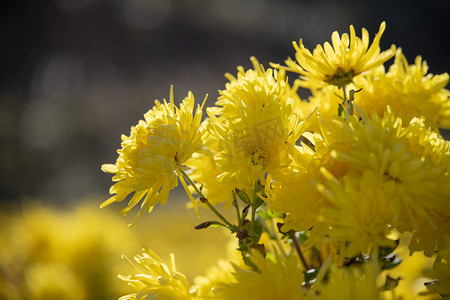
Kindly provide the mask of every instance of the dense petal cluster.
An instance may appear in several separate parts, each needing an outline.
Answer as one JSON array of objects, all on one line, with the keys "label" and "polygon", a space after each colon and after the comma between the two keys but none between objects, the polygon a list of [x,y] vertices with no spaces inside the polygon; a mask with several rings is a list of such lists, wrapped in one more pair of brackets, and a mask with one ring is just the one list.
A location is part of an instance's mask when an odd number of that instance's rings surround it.
[{"label": "dense petal cluster", "polygon": [[285,62],[288,67],[283,67],[290,71],[301,74],[301,85],[308,88],[321,88],[329,85],[342,86],[350,84],[356,76],[372,71],[394,56],[395,50],[395,45],[388,50],[380,53],[379,43],[386,26],[384,21],[380,26],[380,29],[369,48],[369,35],[366,29],[362,28],[362,38],[356,37],[354,27],[350,25],[350,36],[345,32],[340,38],[338,32],[333,32],[332,37],[332,45],[326,41],[323,46],[318,44],[312,53],[304,47],[301,38],[298,45],[294,42],[295,53],[296,62],[289,58]]},{"label": "dense petal cluster", "polygon": [[327,187],[318,184],[318,188],[324,195],[331,205],[323,210],[321,218],[326,219],[328,223],[332,224],[332,230],[328,233],[331,239],[337,241],[349,241],[345,254],[349,257],[357,255],[361,252],[366,253],[370,253],[370,249],[375,246],[381,247],[394,246],[393,241],[387,237],[391,230],[389,225],[394,220],[399,209],[399,203],[395,201],[395,190],[394,183],[387,183],[374,172],[367,171],[362,174],[362,178],[357,176],[344,176],[341,181],[337,180],[332,174],[323,169],[323,173],[327,176]]},{"label": "dense petal cluster", "polygon": [[449,75],[446,73],[438,75],[427,74],[428,67],[425,61],[419,56],[416,57],[414,64],[409,65],[400,48],[396,53],[395,60],[386,73],[382,67],[369,76],[355,79],[355,84],[357,89],[362,88],[356,98],[356,104],[369,112],[373,110],[377,112],[379,116],[382,116],[388,104],[397,115],[402,118],[403,122],[407,124],[415,117],[425,117],[427,127],[432,127],[436,132],[438,128],[450,128],[450,92],[445,88],[449,81]]},{"label": "dense petal cluster", "polygon": [[[386,236],[392,227],[405,231],[414,231],[417,237],[411,245],[414,250],[425,250],[429,253],[440,247],[448,245],[450,234],[448,226],[442,227],[437,225],[444,225],[450,216],[449,144],[432,131],[426,130],[423,119],[414,119],[409,126],[403,127],[400,119],[395,117],[389,108],[382,119],[373,113],[371,120],[362,112],[363,122],[354,117],[346,121],[336,117],[330,126],[323,123],[321,133],[310,136],[315,147],[314,151],[306,146],[298,151],[295,161],[305,166],[293,176],[289,173],[274,177],[271,206],[288,214],[285,225],[287,229],[306,230],[312,227],[322,235],[332,226],[330,237],[343,241],[351,242],[353,253],[360,251],[367,253],[369,246],[382,246],[386,244]],[[422,228],[432,229],[430,235]]]},{"label": "dense petal cluster", "polygon": [[[177,186],[177,175],[185,162],[196,152],[201,151],[202,143],[200,125],[203,105],[198,107],[193,116],[194,98],[191,92],[182,102],[179,109],[173,104],[173,94],[171,90],[170,103],[155,101],[155,106],[144,115],[145,120],[141,120],[137,125],[131,128],[130,136],[122,135],[122,149],[118,150],[119,156],[115,164],[106,164],[101,167],[104,172],[115,174],[112,180],[116,182],[110,189],[110,194],[116,194],[101,205],[103,207],[115,202],[123,201],[129,194],[134,193],[127,206],[120,213],[125,215],[140,201],[144,199],[139,213],[131,225],[135,223],[146,210],[150,212],[157,203],[165,204],[170,190]],[[179,176],[184,186],[183,176]]]}]

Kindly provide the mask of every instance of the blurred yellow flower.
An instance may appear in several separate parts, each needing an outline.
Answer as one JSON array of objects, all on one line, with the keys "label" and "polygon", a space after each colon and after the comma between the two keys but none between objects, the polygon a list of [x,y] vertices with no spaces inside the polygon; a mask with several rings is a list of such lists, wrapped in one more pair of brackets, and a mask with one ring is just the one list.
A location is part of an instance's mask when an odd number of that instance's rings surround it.
[{"label": "blurred yellow flower", "polygon": [[86,294],[88,293],[82,279],[71,269],[66,265],[62,264],[36,263],[29,266],[24,279],[25,281],[26,291],[24,291],[24,299],[42,300],[53,299],[61,299],[72,300],[87,299]]},{"label": "blurred yellow flower", "polygon": [[432,268],[424,271],[424,275],[428,277],[433,279],[434,281],[428,283],[427,287],[430,292],[437,292],[442,298],[447,299],[450,295],[450,260],[450,253],[449,249],[445,249],[445,250],[438,252],[437,256]]},{"label": "blurred yellow flower", "polygon": [[137,248],[139,244],[137,237],[123,226],[123,220],[117,215],[109,211],[99,211],[98,206],[92,205],[92,198],[89,204],[83,204],[69,211],[47,207],[41,205],[28,203],[24,208],[23,212],[0,216],[2,230],[0,234],[0,299],[75,299],[79,300],[96,299],[101,300],[116,298],[125,292],[125,288],[117,284],[117,278],[115,274],[123,270],[119,258],[122,253],[128,251],[128,247]]},{"label": "blurred yellow flower", "polygon": [[411,233],[395,234],[395,230],[393,238],[397,238],[400,240],[400,244],[395,250],[394,254],[397,259],[402,259],[401,263],[394,268],[382,271],[379,277],[384,278],[388,275],[392,278],[401,278],[394,290],[391,298],[387,298],[392,300],[399,299],[405,300],[428,299],[436,299],[436,295],[432,294],[425,296],[419,296],[419,292],[423,292],[425,288],[424,283],[430,281],[430,279],[425,277],[422,273],[423,269],[432,267],[434,258],[427,257],[420,252],[416,252],[411,255],[408,255],[408,245],[411,239]]},{"label": "blurred yellow flower", "polygon": [[332,268],[328,278],[328,281],[320,287],[320,299],[326,300],[341,299],[354,299],[377,300],[386,299],[381,293],[380,285],[377,281],[380,272],[378,262],[374,260],[372,260],[362,266],[353,266],[340,269],[341,268]]},{"label": "blurred yellow flower", "polygon": [[282,67],[278,65],[271,65],[277,68],[284,68],[289,71],[295,72],[301,75],[301,86],[309,88],[321,88],[329,85],[342,86],[350,84],[356,76],[366,74],[380,66],[389,59],[394,56],[396,46],[392,45],[390,49],[380,53],[379,41],[387,25],[383,21],[380,26],[379,31],[375,37],[369,48],[369,35],[366,29],[362,28],[362,38],[356,37],[354,27],[350,25],[350,36],[345,32],[340,38],[338,32],[333,32],[332,37],[332,45],[326,41],[323,46],[317,45],[312,54],[309,50],[304,47],[301,38],[298,46],[296,42],[292,42],[296,51],[295,57],[297,62],[289,58],[285,62],[288,67]]},{"label": "blurred yellow flower", "polygon": [[133,287],[137,293],[127,295],[120,298],[120,300],[133,300],[150,299],[173,300],[178,300],[191,299],[190,292],[190,286],[183,274],[176,271],[175,262],[173,254],[171,256],[171,262],[169,267],[154,252],[149,249],[143,249],[143,253],[134,257],[137,266],[125,256],[122,256],[131,266],[137,273],[129,276],[119,275],[119,278],[128,282],[129,286]]},{"label": "blurred yellow flower", "polygon": [[201,151],[202,144],[200,124],[202,115],[202,109],[205,101],[197,109],[193,116],[194,98],[190,92],[182,102],[179,109],[174,106],[173,93],[171,88],[169,104],[164,100],[163,104],[156,100],[153,108],[144,115],[145,121],[141,120],[137,125],[131,128],[131,132],[129,137],[122,135],[122,149],[118,150],[119,156],[115,164],[106,164],[101,167],[104,172],[115,174],[112,180],[117,182],[110,188],[110,194],[116,194],[101,204],[102,208],[114,202],[123,201],[129,194],[134,193],[127,206],[120,213],[125,216],[140,200],[144,199],[138,214],[130,226],[134,225],[146,210],[150,212],[157,203],[166,204],[168,196],[170,190],[177,186],[177,175],[197,210],[195,202],[180,172],[184,168],[183,164],[196,152]]},{"label": "blurred yellow flower", "polygon": [[199,299],[213,299],[217,298],[217,293],[220,293],[220,284],[228,284],[235,281],[233,276],[234,268],[230,262],[222,259],[220,259],[216,264],[211,267],[207,269],[204,276],[198,276],[194,278],[195,286]]}]

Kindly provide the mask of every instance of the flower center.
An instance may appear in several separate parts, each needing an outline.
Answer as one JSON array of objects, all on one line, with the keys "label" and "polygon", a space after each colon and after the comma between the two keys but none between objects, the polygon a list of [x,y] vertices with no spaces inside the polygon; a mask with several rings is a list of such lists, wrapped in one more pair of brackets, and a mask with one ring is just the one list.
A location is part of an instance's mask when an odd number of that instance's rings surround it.
[{"label": "flower center", "polygon": [[352,80],[355,75],[353,70],[345,71],[341,68],[338,68],[335,73],[336,74],[331,75],[327,75],[327,79],[326,80],[329,84],[341,87],[341,86],[346,85],[352,82]]},{"label": "flower center", "polygon": [[268,160],[267,155],[268,157],[268,155],[267,151],[260,146],[259,145],[258,149],[251,154],[251,160],[254,165],[259,165],[263,166],[267,164]]}]

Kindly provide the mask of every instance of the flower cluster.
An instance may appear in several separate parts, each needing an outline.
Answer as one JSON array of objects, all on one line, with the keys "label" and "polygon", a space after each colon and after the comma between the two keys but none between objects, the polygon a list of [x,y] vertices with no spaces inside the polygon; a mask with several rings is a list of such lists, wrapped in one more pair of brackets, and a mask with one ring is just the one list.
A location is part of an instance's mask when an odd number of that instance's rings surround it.
[{"label": "flower cluster", "polygon": [[[273,62],[267,70],[252,56],[253,69],[238,68],[237,75],[225,74],[228,80],[215,105],[207,109],[207,118],[201,122],[202,104],[193,116],[194,97],[190,94],[177,109],[172,101],[156,104],[123,141],[116,165],[103,165],[103,170],[114,174],[113,196],[101,206],[123,200],[134,193],[123,215],[144,198],[139,214],[167,201],[169,191],[177,185],[177,177],[185,188],[196,210],[198,205],[211,210],[219,219],[202,222],[196,229],[222,226],[236,236],[236,247],[242,257],[231,264],[222,261],[205,276],[197,278],[194,285],[189,285],[184,276],[165,264],[149,250],[135,259],[142,269],[132,266],[139,274],[120,277],[138,290],[124,299],[278,299],[389,299],[387,292],[397,295],[402,277],[392,277],[386,272],[402,263],[395,252],[399,244],[408,246],[410,254],[418,253],[436,259],[434,267],[423,274],[431,279],[424,287],[433,296],[448,296],[448,254],[450,243],[450,143],[442,138],[438,128],[450,128],[450,92],[445,88],[449,79],[448,74],[427,74],[427,65],[419,55],[411,66],[396,46],[381,52],[380,40],[386,26],[384,22],[370,45],[368,33],[364,28],[360,39],[351,25],[349,34],[332,33],[332,42],[317,46],[312,53],[301,43],[295,44],[295,60],[287,59],[284,66]],[[237,221],[232,221],[218,210],[219,202],[234,213]],[[312,95],[307,101],[300,99],[297,92],[300,87],[309,89]],[[293,72],[301,75],[291,86],[285,72]],[[386,72],[383,64],[395,56],[394,62]]]}]

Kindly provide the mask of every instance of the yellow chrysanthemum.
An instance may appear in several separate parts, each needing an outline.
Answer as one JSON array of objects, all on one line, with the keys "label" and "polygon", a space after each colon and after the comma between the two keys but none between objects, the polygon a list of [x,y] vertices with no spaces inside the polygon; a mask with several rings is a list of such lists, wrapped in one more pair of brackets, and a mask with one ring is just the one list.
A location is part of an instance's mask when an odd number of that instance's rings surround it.
[{"label": "yellow chrysanthemum", "polygon": [[[428,202],[444,188],[438,184],[443,178],[448,180],[447,172],[448,166],[442,166],[430,160],[426,160],[423,153],[414,154],[414,148],[421,147],[420,143],[410,145],[409,138],[421,132],[413,130],[414,126],[404,128],[400,119],[394,116],[393,112],[389,108],[382,119],[373,113],[371,121],[365,116],[363,122],[359,122],[355,117],[346,123],[336,120],[335,126],[341,126],[350,133],[350,139],[344,142],[352,146],[342,148],[343,144],[335,146],[332,157],[348,164],[353,168],[361,171],[366,170],[372,170],[384,175],[387,181],[393,181],[397,183],[399,193],[409,194],[409,198],[415,193],[416,202],[411,208],[420,210],[425,206],[432,208],[434,203],[439,204],[439,201]],[[447,156],[445,149],[436,149],[437,154]],[[332,130],[327,133],[332,134]],[[411,152],[409,148],[413,148]]]},{"label": "yellow chrysanthemum", "polygon": [[319,184],[318,188],[323,195],[331,202],[332,206],[323,209],[321,218],[332,224],[332,229],[329,233],[330,238],[339,241],[346,241],[348,244],[345,255],[348,256],[354,256],[360,253],[369,254],[371,249],[375,247],[380,247],[393,246],[392,240],[386,238],[392,229],[390,225],[395,219],[399,204],[395,199],[395,187],[393,182],[386,182],[383,177],[376,173],[371,171],[366,171],[362,175],[354,176],[344,176],[340,182],[330,173],[323,168],[324,175],[328,177],[327,186]]},{"label": "yellow chrysanthemum", "polygon": [[215,164],[223,172],[217,177],[222,184],[233,183],[235,187],[242,189],[251,189],[257,180],[264,177],[267,172],[286,166],[290,162],[287,153],[288,145],[294,145],[302,130],[300,119],[294,112],[290,88],[284,74],[271,69],[265,70],[259,65],[257,61],[253,59],[254,69],[244,73],[240,67],[237,79],[228,74],[230,82],[226,84],[226,90],[220,92],[220,96],[215,107],[208,110],[209,119],[205,125],[208,132],[204,142],[213,150]]},{"label": "yellow chrysanthemum", "polygon": [[119,278],[125,281],[138,292],[136,293],[127,295],[120,298],[120,300],[133,300],[150,299],[173,300],[180,300],[191,299],[190,290],[189,284],[183,274],[176,271],[174,257],[175,256],[171,255],[171,263],[168,267],[154,252],[149,249],[144,249],[143,253],[134,257],[137,264],[137,266],[130,261],[127,257],[123,255],[122,258],[126,260],[137,273],[129,276],[119,275]]},{"label": "yellow chrysanthemum", "polygon": [[123,201],[129,194],[134,193],[126,208],[121,211],[121,215],[126,215],[142,198],[144,199],[137,217],[130,226],[134,224],[146,210],[150,212],[157,203],[165,204],[170,190],[177,186],[177,174],[197,210],[195,203],[179,171],[184,169],[183,164],[196,152],[201,150],[202,145],[200,125],[203,105],[199,106],[193,116],[194,98],[190,92],[182,102],[179,109],[173,103],[173,93],[171,88],[170,102],[161,103],[156,100],[153,108],[144,115],[145,121],[141,120],[138,125],[131,128],[130,136],[122,135],[122,149],[118,150],[119,155],[116,164],[106,164],[101,167],[104,172],[115,174],[112,180],[117,182],[110,188],[110,193],[115,195],[101,204],[102,208],[112,203]]},{"label": "yellow chrysanthemum", "polygon": [[[350,25],[350,36],[345,32],[340,38],[338,32],[333,32],[332,37],[332,45],[326,41],[323,46],[317,45],[312,54],[309,50],[304,47],[301,38],[298,46],[294,41],[293,44],[296,51],[295,57],[297,62],[289,58],[285,62],[288,67],[281,67],[293,72],[300,73],[302,82],[301,85],[308,88],[321,88],[329,85],[342,86],[350,84],[356,76],[368,73],[381,65],[390,58],[394,56],[395,50],[394,44],[389,50],[380,53],[379,41],[387,25],[383,21],[380,26],[379,31],[375,37],[369,48],[369,35],[366,29],[362,28],[362,38],[356,37],[354,27]],[[280,68],[279,64],[272,66]]]},{"label": "yellow chrysanthemum", "polygon": [[402,118],[403,122],[407,124],[415,117],[425,117],[427,127],[432,127],[436,132],[439,127],[444,128],[450,128],[450,93],[445,87],[449,81],[449,75],[446,73],[438,75],[427,74],[428,67],[425,61],[419,56],[417,56],[413,65],[409,65],[400,48],[396,53],[395,61],[386,73],[383,68],[367,77],[361,77],[355,80],[356,89],[363,88],[354,98],[358,106],[369,112],[373,110],[381,117],[384,113],[388,104],[391,107],[397,116]]},{"label": "yellow chrysanthemum", "polygon": [[220,286],[219,295],[218,299],[235,300],[243,299],[276,300],[291,300],[308,299],[302,285],[304,277],[295,255],[288,258],[279,255],[275,255],[276,262],[265,258],[259,252],[253,251],[250,257],[252,261],[258,268],[259,272],[245,270],[235,267],[236,271],[233,275],[236,281],[235,283],[224,284]]},{"label": "yellow chrysanthemum", "polygon": [[[321,211],[321,207],[327,203],[313,185],[311,176],[305,173],[297,172],[285,172],[274,175],[273,179],[275,180],[272,184],[273,189],[269,198],[269,205],[271,209],[283,212],[287,214],[284,220],[285,224],[282,229],[285,232],[293,229],[297,231],[304,231],[319,225],[318,217]],[[325,226],[326,231],[329,226]]]},{"label": "yellow chrysanthemum", "polygon": [[[385,187],[393,183],[394,193],[391,201],[399,201],[400,206],[392,205],[400,209],[394,215],[391,225],[402,231],[414,231],[421,236],[422,247],[428,244],[441,247],[444,243],[436,240],[448,241],[450,232],[444,228],[436,228],[437,224],[445,224],[450,218],[450,203],[449,150],[450,144],[425,127],[423,119],[413,119],[408,126],[403,127],[400,119],[395,117],[389,106],[382,120],[374,113],[370,121],[362,112],[364,123],[358,122],[356,118],[351,119],[344,128],[351,133],[351,139],[352,147],[341,149],[338,145],[331,154],[337,160],[348,164],[358,175],[371,170],[383,177]],[[441,234],[435,235],[430,233],[424,229],[430,226]]]}]

